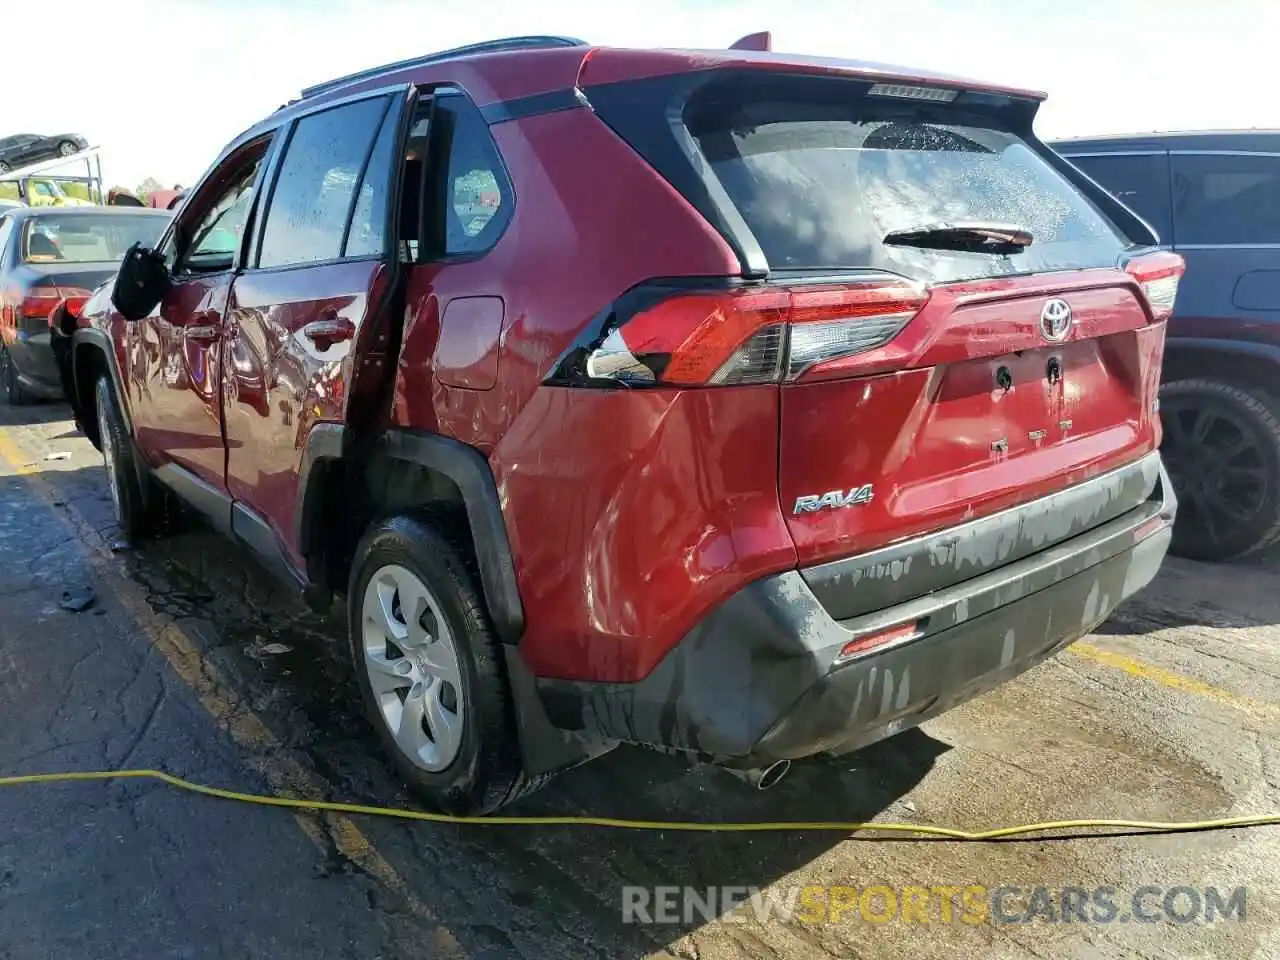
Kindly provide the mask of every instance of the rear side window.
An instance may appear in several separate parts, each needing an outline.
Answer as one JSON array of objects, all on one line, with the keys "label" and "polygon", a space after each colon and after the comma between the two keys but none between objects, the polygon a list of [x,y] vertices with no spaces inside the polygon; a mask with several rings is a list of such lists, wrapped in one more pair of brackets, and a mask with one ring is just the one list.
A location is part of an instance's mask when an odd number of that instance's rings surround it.
[{"label": "rear side window", "polygon": [[[813,270],[871,267],[937,282],[1076,268],[1114,266],[1126,243],[1114,227],[1065,179],[1017,135],[936,108],[915,110],[853,97],[844,103],[822,104],[799,101],[744,100],[725,110],[723,101],[703,119],[690,118],[691,131],[719,181],[760,243],[772,269]],[[1033,243],[1023,251],[1009,256],[885,245],[885,234],[959,221],[986,221],[1018,226],[1032,233]]]},{"label": "rear side window", "polygon": [[340,259],[358,183],[388,107],[388,97],[360,101],[302,118],[296,126],[280,167],[264,224],[258,264],[262,269]]},{"label": "rear side window", "polygon": [[1162,242],[1171,243],[1174,239],[1170,203],[1170,179],[1168,155],[1164,153],[1152,154],[1068,156],[1067,159],[1137,214],[1155,230]]},{"label": "rear side window", "polygon": [[1176,240],[1178,244],[1255,244],[1280,242],[1280,157],[1263,155],[1171,155]]},{"label": "rear side window", "polygon": [[443,217],[443,249],[446,256],[476,254],[491,248],[503,231],[512,214],[513,198],[503,165],[486,123],[479,111],[465,96],[450,94],[438,98],[434,116],[435,132],[447,157],[443,181],[436,186],[443,195],[440,212]]}]

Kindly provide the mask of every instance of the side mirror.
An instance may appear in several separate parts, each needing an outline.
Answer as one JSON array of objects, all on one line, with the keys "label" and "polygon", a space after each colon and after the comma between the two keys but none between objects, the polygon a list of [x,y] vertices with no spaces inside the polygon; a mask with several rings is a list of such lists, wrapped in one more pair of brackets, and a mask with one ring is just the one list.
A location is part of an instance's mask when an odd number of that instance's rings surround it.
[{"label": "side mirror", "polygon": [[121,262],[111,293],[111,302],[124,318],[130,321],[140,321],[154,310],[168,290],[169,282],[168,271],[163,259],[155,250],[143,247],[139,241],[129,248]]}]

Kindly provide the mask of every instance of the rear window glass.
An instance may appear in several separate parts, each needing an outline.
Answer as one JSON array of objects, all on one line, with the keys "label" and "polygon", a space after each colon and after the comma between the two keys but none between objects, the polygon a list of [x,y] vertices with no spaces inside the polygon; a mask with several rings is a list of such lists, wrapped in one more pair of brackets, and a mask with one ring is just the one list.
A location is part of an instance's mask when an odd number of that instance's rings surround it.
[{"label": "rear window glass", "polygon": [[[1010,132],[908,112],[899,106],[885,109],[761,101],[716,111],[722,117],[693,121],[690,130],[727,193],[761,245],[772,269],[876,268],[939,282],[1012,274],[1114,265],[1126,244],[1114,226],[1026,143]],[[1024,251],[1009,256],[886,245],[882,241],[886,233],[958,221],[991,221],[1018,226],[1031,232],[1034,242]]]},{"label": "rear window glass", "polygon": [[150,247],[154,245],[169,219],[168,214],[125,216],[78,214],[65,216],[45,216],[27,220],[23,246],[23,257],[26,262],[118,262],[136,241]]},{"label": "rear window glass", "polygon": [[1280,157],[1260,155],[1172,155],[1174,210],[1177,244],[1251,244],[1280,242]]}]

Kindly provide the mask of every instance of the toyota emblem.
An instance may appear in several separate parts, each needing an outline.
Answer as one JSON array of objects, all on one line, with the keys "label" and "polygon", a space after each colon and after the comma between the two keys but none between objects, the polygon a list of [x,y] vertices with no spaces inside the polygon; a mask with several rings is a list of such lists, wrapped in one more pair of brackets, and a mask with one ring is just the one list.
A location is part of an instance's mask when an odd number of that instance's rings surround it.
[{"label": "toyota emblem", "polygon": [[1040,326],[1042,335],[1048,342],[1060,342],[1066,339],[1073,322],[1072,309],[1066,301],[1058,298],[1047,300],[1043,307],[1040,316]]}]

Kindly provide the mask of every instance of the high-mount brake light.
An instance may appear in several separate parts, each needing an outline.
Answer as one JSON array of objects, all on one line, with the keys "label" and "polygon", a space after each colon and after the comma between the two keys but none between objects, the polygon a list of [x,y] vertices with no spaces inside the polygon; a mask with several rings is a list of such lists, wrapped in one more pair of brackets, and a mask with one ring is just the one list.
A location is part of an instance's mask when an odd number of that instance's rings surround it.
[{"label": "high-mount brake light", "polygon": [[936,102],[950,102],[955,100],[959,92],[951,89],[902,84],[884,83],[877,83],[868,88],[867,95],[875,96]]},{"label": "high-mount brake light", "polygon": [[924,287],[899,277],[879,276],[844,284],[776,286],[677,293],[624,319],[587,353],[577,380],[614,382],[626,386],[710,386],[772,383],[796,379],[823,363],[864,352],[889,342],[929,299]]},{"label": "high-mount brake light", "polygon": [[1125,271],[1136,279],[1143,290],[1155,321],[1166,320],[1172,315],[1180,279],[1185,270],[1185,260],[1179,255],[1165,250],[1136,257],[1125,264]]}]

